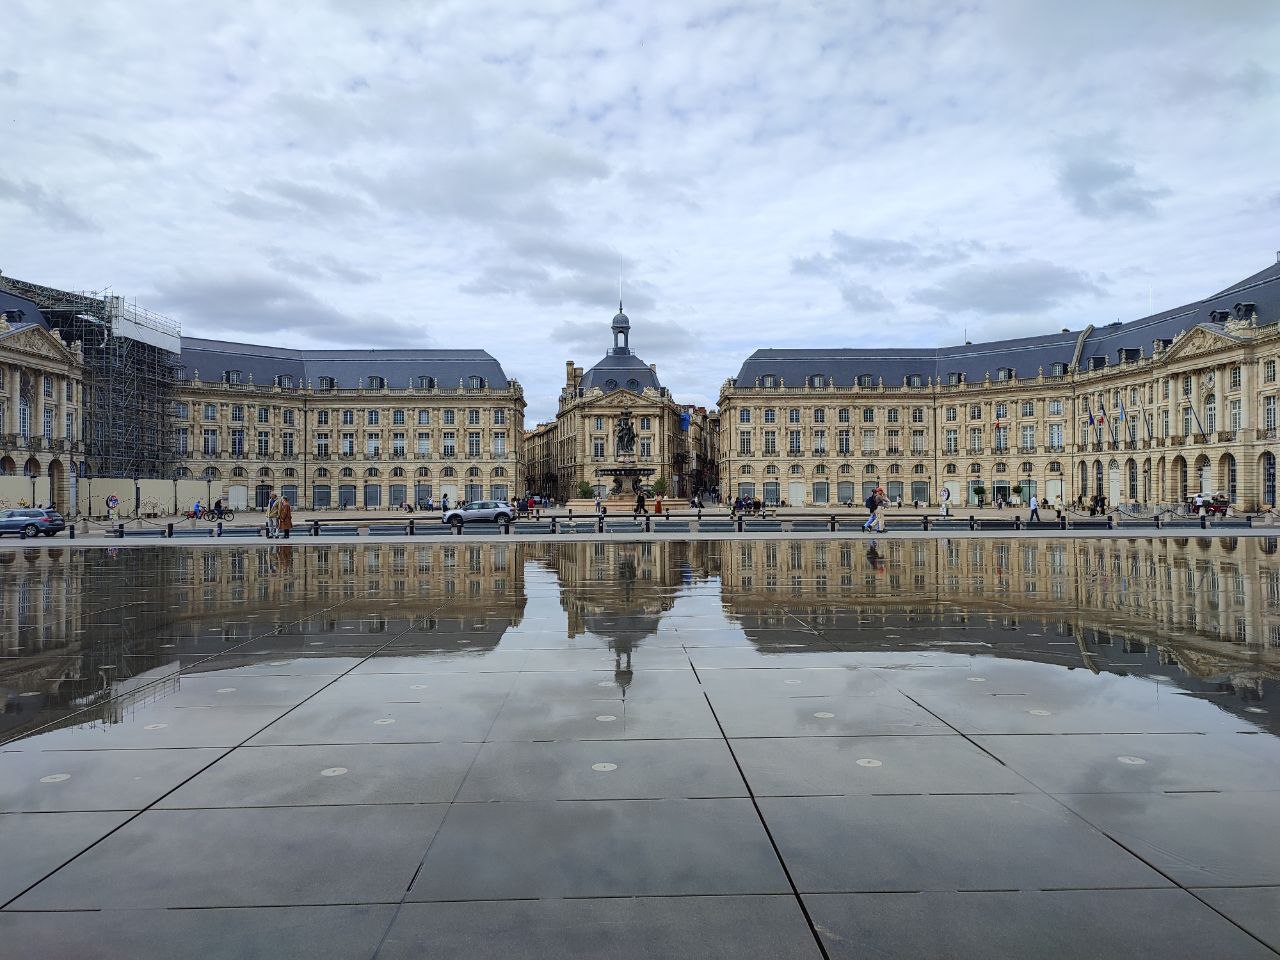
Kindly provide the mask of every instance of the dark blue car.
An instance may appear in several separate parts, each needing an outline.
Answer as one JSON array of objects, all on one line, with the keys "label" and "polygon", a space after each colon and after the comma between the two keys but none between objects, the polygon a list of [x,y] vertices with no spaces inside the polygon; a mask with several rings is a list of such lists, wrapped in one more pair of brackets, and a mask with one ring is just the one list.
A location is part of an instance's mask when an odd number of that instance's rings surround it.
[{"label": "dark blue car", "polygon": [[0,511],[0,536],[11,534],[17,535],[24,532],[29,538],[42,534],[51,538],[66,527],[64,517],[55,510],[36,508],[20,508]]}]

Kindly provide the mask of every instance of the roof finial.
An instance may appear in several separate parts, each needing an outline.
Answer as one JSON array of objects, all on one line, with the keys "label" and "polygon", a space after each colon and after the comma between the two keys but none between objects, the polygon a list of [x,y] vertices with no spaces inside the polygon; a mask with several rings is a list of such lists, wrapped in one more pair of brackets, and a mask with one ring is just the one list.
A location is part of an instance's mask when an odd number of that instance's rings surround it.
[{"label": "roof finial", "polygon": [[619,312],[623,313],[623,258],[620,253],[619,260]]}]

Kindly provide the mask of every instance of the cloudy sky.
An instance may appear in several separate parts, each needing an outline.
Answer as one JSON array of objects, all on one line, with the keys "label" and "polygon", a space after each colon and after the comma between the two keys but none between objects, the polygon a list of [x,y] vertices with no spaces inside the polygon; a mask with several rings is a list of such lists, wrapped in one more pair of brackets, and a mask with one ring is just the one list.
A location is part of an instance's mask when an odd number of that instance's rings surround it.
[{"label": "cloudy sky", "polygon": [[530,420],[552,416],[566,358],[590,366],[605,352],[622,261],[633,346],[682,400],[710,404],[750,350],[764,346],[935,345],[1124,319],[1206,295],[1272,262],[1280,242],[1280,6],[1272,0],[963,0],[664,2],[350,0],[219,4],[8,0],[0,75],[0,115],[6,147],[0,167],[0,271],[73,290],[111,288],[177,320],[191,334],[300,346],[456,346],[488,348],[526,388]]}]

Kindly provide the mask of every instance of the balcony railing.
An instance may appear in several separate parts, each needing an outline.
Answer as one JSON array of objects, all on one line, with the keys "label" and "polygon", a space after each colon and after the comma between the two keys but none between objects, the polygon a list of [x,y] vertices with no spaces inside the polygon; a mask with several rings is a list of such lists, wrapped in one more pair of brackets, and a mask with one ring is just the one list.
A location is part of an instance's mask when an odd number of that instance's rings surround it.
[{"label": "balcony railing", "polygon": [[1276,428],[1259,428],[1256,432],[1256,438],[1260,440],[1276,440],[1278,432]]},{"label": "balcony railing", "polygon": [[1217,434],[1217,442],[1235,442],[1237,438],[1237,431],[1219,431]]}]

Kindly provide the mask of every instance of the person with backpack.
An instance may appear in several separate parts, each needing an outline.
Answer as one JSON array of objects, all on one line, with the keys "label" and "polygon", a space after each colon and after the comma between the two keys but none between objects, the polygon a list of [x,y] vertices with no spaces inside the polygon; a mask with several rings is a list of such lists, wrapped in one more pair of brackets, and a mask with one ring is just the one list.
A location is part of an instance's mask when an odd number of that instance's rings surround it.
[{"label": "person with backpack", "polygon": [[876,488],[866,499],[865,505],[869,512],[869,516],[863,528],[864,532],[870,532],[874,529],[884,532],[884,522],[880,512],[886,501],[880,488]]}]

